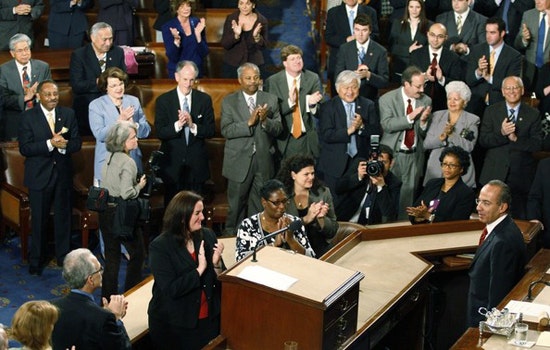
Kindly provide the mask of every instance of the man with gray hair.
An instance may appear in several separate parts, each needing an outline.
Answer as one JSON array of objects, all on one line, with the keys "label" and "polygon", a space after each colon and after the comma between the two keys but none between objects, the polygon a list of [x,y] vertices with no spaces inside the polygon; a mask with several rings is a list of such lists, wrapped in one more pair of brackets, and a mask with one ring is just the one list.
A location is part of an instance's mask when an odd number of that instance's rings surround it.
[{"label": "man with gray hair", "polygon": [[0,121],[0,140],[8,141],[12,141],[16,140],[19,126],[20,115],[23,111],[33,108],[35,103],[35,96],[38,84],[42,81],[51,79],[51,74],[49,65],[45,62],[40,60],[31,59],[31,39],[25,34],[18,33],[12,36],[9,42],[10,54],[14,59],[5,63],[0,66],[0,89],[3,95],[4,109],[3,117]]},{"label": "man with gray hair", "polygon": [[97,82],[98,78],[105,69],[109,67],[119,67],[126,72],[124,53],[123,49],[117,46],[113,46],[113,28],[108,24],[103,22],[99,22],[94,24],[90,30],[91,43],[77,49],[72,53],[70,63],[70,84],[72,89],[73,99],[73,108],[77,117],[79,126],[79,131],[82,136],[92,135],[89,124],[88,115],[88,107],[90,102],[103,94],[98,90]]},{"label": "man with gray hair", "polygon": [[59,308],[59,318],[52,333],[52,339],[53,349],[69,349],[73,346],[80,350],[97,350],[101,349],[124,350],[131,350],[131,344],[122,321],[126,313],[127,305],[123,295],[111,295],[109,302],[103,297],[103,307],[98,306],[95,302],[93,292],[102,286],[102,280],[103,268],[96,257],[87,249],[82,248],[71,251],[66,257],[63,266],[63,277],[71,289],[69,295],[51,302]]}]

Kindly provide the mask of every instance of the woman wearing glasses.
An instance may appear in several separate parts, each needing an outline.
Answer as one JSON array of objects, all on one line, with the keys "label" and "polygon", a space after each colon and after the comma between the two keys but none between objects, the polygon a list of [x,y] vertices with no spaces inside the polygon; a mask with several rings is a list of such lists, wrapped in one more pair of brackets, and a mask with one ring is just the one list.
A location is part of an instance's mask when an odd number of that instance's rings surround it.
[{"label": "woman wearing glasses", "polygon": [[277,180],[267,180],[260,190],[261,202],[264,209],[263,211],[243,220],[237,232],[236,245],[236,260],[239,261],[251,253],[256,248],[269,244],[274,246],[292,250],[300,254],[304,254],[311,257],[315,257],[315,253],[310,244],[303,224],[299,229],[294,231],[288,230],[266,240],[261,240],[266,236],[282,228],[289,226],[291,222],[299,219],[298,217],[285,213],[289,199],[285,192],[283,183]]},{"label": "woman wearing glasses", "polygon": [[282,165],[277,177],[285,185],[285,189],[289,196],[289,202],[286,209],[289,214],[300,217],[304,224],[309,241],[317,257],[322,256],[328,249],[330,240],[334,237],[338,229],[338,224],[335,213],[332,196],[328,187],[323,186],[315,175],[315,162],[313,158],[307,155],[298,154],[285,160]]},{"label": "woman wearing glasses", "polygon": [[459,220],[468,220],[475,207],[475,194],[473,190],[464,183],[461,176],[466,173],[470,165],[470,160],[469,153],[457,145],[443,149],[439,158],[443,177],[430,180],[425,186],[423,192],[416,200],[412,207],[407,207],[406,211],[409,216],[410,221],[414,224]]}]

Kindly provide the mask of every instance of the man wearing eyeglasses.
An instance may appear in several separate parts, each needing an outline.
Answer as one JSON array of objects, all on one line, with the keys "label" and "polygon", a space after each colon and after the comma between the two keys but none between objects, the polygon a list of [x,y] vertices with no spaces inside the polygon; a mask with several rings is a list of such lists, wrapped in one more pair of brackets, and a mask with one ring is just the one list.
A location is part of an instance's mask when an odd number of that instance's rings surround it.
[{"label": "man wearing eyeglasses", "polygon": [[486,225],[479,239],[479,246],[472,261],[469,272],[470,282],[468,297],[467,317],[468,327],[477,327],[484,318],[478,311],[481,306],[490,310],[498,305],[502,300],[516,284],[523,275],[526,261],[526,248],[521,232],[509,214],[510,204],[512,200],[511,188],[501,181],[493,179],[482,188],[476,201],[480,221]]},{"label": "man wearing eyeglasses", "polygon": [[62,298],[52,302],[59,310],[59,318],[55,325],[52,335],[53,349],[69,349],[73,346],[80,350],[128,350],[132,348],[122,320],[126,313],[128,304],[123,295],[110,295],[110,301],[103,297],[103,307],[97,306],[93,294],[96,289],[101,289],[103,269],[98,260],[88,249],[81,248],[72,251],[66,256],[63,266],[63,277],[71,289],[70,293]]},{"label": "man wearing eyeglasses", "polygon": [[411,65],[415,65],[424,71],[426,80],[425,91],[432,99],[432,112],[447,109],[447,101],[445,87],[448,83],[454,80],[463,80],[462,75],[461,63],[458,55],[446,48],[442,46],[447,37],[447,30],[442,24],[436,23],[429,28],[428,35],[429,46],[424,46],[412,52],[410,61]]},{"label": "man wearing eyeglasses", "polygon": [[51,74],[49,65],[45,62],[40,60],[32,59],[31,48],[31,39],[25,34],[15,34],[10,40],[9,44],[11,57],[12,56],[13,60],[8,61],[0,66],[0,91],[2,91],[4,102],[4,111],[2,119],[0,121],[0,140],[7,141],[16,141],[20,120],[21,113],[34,107],[35,103],[35,96],[38,84],[44,80],[51,79]]},{"label": "man wearing eyeglasses", "polygon": [[501,90],[505,100],[487,107],[481,124],[478,142],[486,151],[479,181],[482,185],[493,179],[501,180],[511,187],[512,199],[511,212],[514,219],[526,219],[526,211],[527,198],[536,168],[536,162],[531,153],[541,150],[541,125],[539,111],[520,101],[524,91],[522,79],[517,76],[510,76],[504,79]]}]

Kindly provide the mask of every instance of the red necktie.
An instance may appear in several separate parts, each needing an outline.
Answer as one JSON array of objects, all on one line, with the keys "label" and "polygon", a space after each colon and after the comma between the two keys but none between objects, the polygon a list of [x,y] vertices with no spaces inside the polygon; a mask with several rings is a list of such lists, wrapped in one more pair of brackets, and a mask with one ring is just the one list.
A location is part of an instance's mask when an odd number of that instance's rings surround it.
[{"label": "red necktie", "polygon": [[[30,81],[29,77],[27,73],[27,66],[24,66],[22,72],[22,78],[23,86],[24,90],[30,87]],[[25,109],[29,109],[33,107],[33,98],[25,103]]]},{"label": "red necktie", "polygon": [[487,235],[488,235],[488,231],[487,228],[483,228],[485,229],[483,230],[481,235],[479,239],[479,245],[481,245],[484,241]]},{"label": "red necktie", "polygon": [[[414,144],[415,133],[414,128],[414,123],[412,129],[407,129],[405,133],[405,138],[404,142],[405,146],[409,149],[411,149]],[[411,102],[411,98],[407,100],[408,103],[406,111],[407,116],[412,113],[413,109]]]},{"label": "red necktie", "polygon": [[436,74],[436,68],[438,63],[437,62],[437,53],[433,53],[433,59],[432,59],[430,67],[431,71],[431,75],[435,76]]}]

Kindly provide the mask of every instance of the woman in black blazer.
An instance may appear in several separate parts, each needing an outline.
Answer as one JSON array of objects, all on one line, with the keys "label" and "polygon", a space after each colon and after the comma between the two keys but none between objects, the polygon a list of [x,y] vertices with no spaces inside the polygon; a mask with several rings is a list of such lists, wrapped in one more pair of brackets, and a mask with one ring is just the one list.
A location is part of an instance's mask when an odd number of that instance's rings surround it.
[{"label": "woman in black blazer", "polygon": [[444,149],[440,156],[441,168],[443,177],[432,179],[427,182],[422,193],[416,200],[413,207],[407,207],[407,213],[412,224],[460,220],[468,220],[475,207],[475,194],[473,190],[462,181],[462,174],[465,173],[470,165],[469,153],[458,146],[452,146]]},{"label": "woman in black blazer", "polygon": [[222,242],[218,243],[214,232],[202,226],[204,205],[202,197],[193,192],[181,191],[168,204],[163,220],[163,233],[150,243],[150,265],[155,280],[148,309],[149,319],[149,332],[155,349],[200,349],[219,334],[221,294],[220,285],[216,277],[223,269],[222,255],[224,247]]}]

